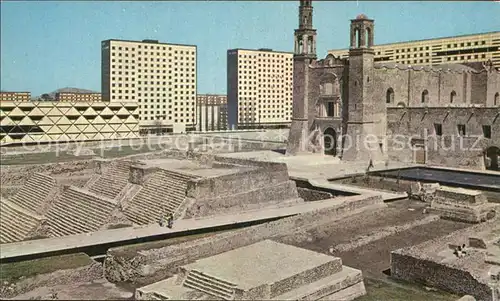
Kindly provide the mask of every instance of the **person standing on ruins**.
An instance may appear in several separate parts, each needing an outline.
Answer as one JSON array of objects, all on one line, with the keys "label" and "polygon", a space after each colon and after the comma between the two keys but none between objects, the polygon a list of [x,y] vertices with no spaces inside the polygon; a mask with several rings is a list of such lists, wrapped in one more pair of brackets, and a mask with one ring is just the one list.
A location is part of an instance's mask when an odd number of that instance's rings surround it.
[{"label": "person standing on ruins", "polygon": [[172,213],[169,213],[168,218],[168,222],[167,227],[171,229],[172,229],[173,225],[173,220],[174,218]]}]

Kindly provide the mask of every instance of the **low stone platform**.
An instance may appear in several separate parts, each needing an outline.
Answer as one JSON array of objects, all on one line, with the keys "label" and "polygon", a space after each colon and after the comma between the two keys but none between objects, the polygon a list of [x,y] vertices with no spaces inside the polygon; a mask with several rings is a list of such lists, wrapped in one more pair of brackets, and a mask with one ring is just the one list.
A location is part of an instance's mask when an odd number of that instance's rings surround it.
[{"label": "low stone platform", "polygon": [[[500,268],[496,260],[500,257],[500,248],[497,243],[500,239],[500,218],[496,218],[469,228],[457,231],[449,235],[431,240],[415,246],[401,249],[391,252],[391,277],[412,282],[417,282],[461,295],[467,294],[473,296],[478,300],[491,301],[490,273]],[[465,244],[465,249],[457,250]]]},{"label": "low stone platform", "polygon": [[247,166],[237,166],[226,167],[206,166],[195,161],[191,160],[183,159],[166,158],[164,159],[160,159],[140,160],[139,163],[146,168],[149,167],[175,171],[201,177],[216,177],[224,175],[234,174],[236,173],[255,169],[255,167]]},{"label": "low stone platform", "polygon": [[344,266],[340,258],[322,254],[269,240],[265,240],[251,245],[199,260],[182,268],[179,274],[167,280],[137,289],[135,299],[142,300],[160,298],[164,298],[181,300],[196,299],[200,300],[214,298],[226,300],[334,300],[352,300],[366,294],[361,271]]},{"label": "low stone platform", "polygon": [[489,203],[488,202],[485,195],[481,191],[442,186],[436,190],[429,207],[427,208],[425,212],[437,214],[442,218],[473,223],[479,223],[492,218],[498,214],[498,208],[500,208],[499,204]]}]

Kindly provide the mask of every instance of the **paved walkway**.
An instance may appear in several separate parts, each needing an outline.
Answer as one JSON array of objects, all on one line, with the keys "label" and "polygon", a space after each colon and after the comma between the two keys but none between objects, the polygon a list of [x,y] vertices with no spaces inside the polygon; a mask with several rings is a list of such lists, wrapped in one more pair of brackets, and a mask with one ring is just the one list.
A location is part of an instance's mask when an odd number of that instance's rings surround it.
[{"label": "paved walkway", "polygon": [[0,259],[37,254],[90,246],[139,238],[187,231],[241,223],[289,216],[321,209],[334,206],[338,206],[351,201],[364,198],[359,196],[354,196],[350,197],[341,197],[326,201],[309,202],[287,207],[280,207],[260,209],[239,214],[224,215],[197,219],[191,219],[179,220],[174,223],[174,227],[171,229],[154,224],[155,225],[140,226],[106,230],[89,233],[61,237],[19,242],[0,245]]},{"label": "paved walkway", "polygon": [[[263,151],[245,152],[222,154],[219,156],[227,157],[247,159],[269,162],[275,162],[286,163],[290,177],[304,180],[321,178],[326,179],[332,179],[346,177],[365,172],[370,162],[347,162],[341,161],[336,157],[330,156],[326,156],[322,154],[310,154],[295,156],[287,156],[281,153],[274,151],[265,150]],[[406,168],[415,166],[417,165],[397,162],[392,162],[387,165],[383,163],[374,163],[374,167],[369,171],[380,171],[390,169]]]},{"label": "paved walkway", "polygon": [[392,201],[407,198],[408,194],[405,192],[393,192],[384,190],[368,188],[362,188],[357,186],[345,184],[333,183],[329,182],[324,179],[312,179],[307,182],[316,187],[326,188],[343,191],[349,192],[361,195],[374,194],[380,194],[384,202],[385,201]]}]

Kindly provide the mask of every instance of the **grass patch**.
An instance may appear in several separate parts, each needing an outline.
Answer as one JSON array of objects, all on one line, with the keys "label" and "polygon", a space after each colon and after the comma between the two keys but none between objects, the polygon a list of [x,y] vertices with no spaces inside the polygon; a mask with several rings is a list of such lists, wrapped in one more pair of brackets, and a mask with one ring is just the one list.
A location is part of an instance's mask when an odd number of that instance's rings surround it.
[{"label": "grass patch", "polygon": [[165,240],[150,242],[141,243],[119,247],[113,248],[109,250],[109,253],[114,256],[131,259],[136,256],[138,252],[143,251],[154,249],[162,248],[168,246],[182,243],[208,237],[213,236],[220,233],[232,231],[234,230],[222,230],[218,231],[209,233],[195,234],[179,237],[171,238]]},{"label": "grass patch", "polygon": [[64,162],[78,160],[87,160],[92,158],[94,156],[82,156],[76,157],[65,152],[62,152],[58,154],[55,152],[44,152],[42,153],[31,153],[11,155],[5,155],[1,157],[0,164],[3,165],[18,165],[41,164],[49,163]]},{"label": "grass patch", "polygon": [[0,264],[0,281],[6,281],[13,282],[21,277],[21,276],[28,277],[34,276],[39,274],[50,273],[59,270],[68,269],[72,269],[85,266],[90,264],[94,261],[89,256],[83,253],[78,253],[76,254],[71,254],[37,259],[11,263],[6,263]]},{"label": "grass patch", "polygon": [[356,299],[356,301],[369,301],[392,300],[401,300],[424,301],[432,300],[435,301],[453,301],[461,297],[446,292],[433,290],[430,291],[425,289],[425,287],[400,281],[392,280],[392,279],[385,281],[373,279],[365,277],[364,281],[367,292],[367,295]]}]

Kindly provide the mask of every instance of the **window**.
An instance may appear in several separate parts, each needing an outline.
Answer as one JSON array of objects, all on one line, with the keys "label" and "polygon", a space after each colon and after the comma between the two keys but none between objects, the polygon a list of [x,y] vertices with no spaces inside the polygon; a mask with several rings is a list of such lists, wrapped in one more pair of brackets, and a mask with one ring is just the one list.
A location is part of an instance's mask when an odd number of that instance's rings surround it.
[{"label": "window", "polygon": [[332,102],[328,102],[327,105],[327,116],[329,117],[333,117],[335,116],[334,103]]},{"label": "window", "polygon": [[428,103],[429,99],[429,94],[428,90],[424,90],[422,93],[421,99],[421,103]]},{"label": "window", "polygon": [[500,104],[500,94],[497,92],[494,97],[494,106],[496,106]]},{"label": "window", "polygon": [[442,124],[439,124],[435,123],[434,125],[435,133],[436,136],[442,136]]},{"label": "window", "polygon": [[450,94],[450,103],[453,103],[456,97],[456,92],[454,91],[453,90]]},{"label": "window", "polygon": [[391,104],[394,103],[394,92],[392,88],[389,88],[386,93],[386,102],[387,104]]},{"label": "window", "polygon": [[482,126],[483,132],[483,136],[486,138],[491,139],[491,126],[489,125],[484,125]]},{"label": "window", "polygon": [[459,124],[457,128],[458,128],[458,134],[461,136],[465,136],[466,134],[466,129],[465,125],[461,124]]}]

